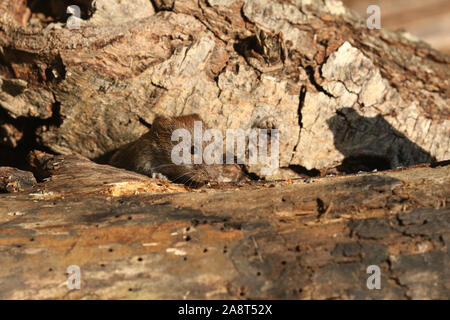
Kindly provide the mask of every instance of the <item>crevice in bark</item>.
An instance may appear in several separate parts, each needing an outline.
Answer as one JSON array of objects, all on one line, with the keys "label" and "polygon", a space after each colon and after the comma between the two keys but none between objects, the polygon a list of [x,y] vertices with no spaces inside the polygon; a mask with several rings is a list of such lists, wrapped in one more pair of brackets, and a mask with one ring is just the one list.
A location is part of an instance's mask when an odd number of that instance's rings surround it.
[{"label": "crevice in bark", "polygon": [[306,72],[312,85],[315,87],[318,92],[322,92],[323,93],[327,96],[331,98],[335,98],[332,94],[327,91],[321,86],[318,84],[315,78],[314,74],[315,72],[313,67],[311,66],[306,66],[305,69]]},{"label": "crevice in bark", "polygon": [[302,117],[302,109],[304,105],[304,101],[306,96],[306,86],[304,85],[302,85],[300,89],[299,101],[298,114],[298,123],[301,129],[303,128]]},{"label": "crevice in bark", "polygon": [[0,64],[3,64],[3,68],[0,68],[0,75],[4,76],[7,79],[19,79],[27,81],[27,88],[29,89],[45,87],[46,88],[53,84],[56,84],[65,78],[66,70],[60,55],[52,56],[44,60],[46,62],[39,61],[40,57],[32,53],[16,49],[8,48],[3,48],[3,51],[0,55]]},{"label": "crevice in bark", "polygon": [[12,118],[4,109],[0,108],[0,118],[3,122],[11,125],[23,134],[22,135],[15,148],[0,146],[1,152],[3,156],[0,162],[0,166],[10,166],[25,170],[29,170],[30,169],[26,160],[26,157],[29,152],[33,150],[39,150],[50,154],[54,154],[54,152],[39,141],[39,136],[38,132],[41,130],[46,130],[51,127],[58,127],[63,123],[63,118],[60,113],[60,102],[55,102],[52,106],[52,115],[49,119],[44,119],[28,116],[27,117],[23,116],[15,118]]},{"label": "crevice in bark", "polygon": [[395,283],[395,285],[396,285],[403,290],[403,294],[406,299],[408,300],[412,300],[412,297],[407,294],[407,293],[409,289],[407,286],[401,283],[398,276],[394,274],[394,272],[392,269],[392,262],[390,258],[388,258],[387,261],[388,268],[390,273],[388,279],[389,279]]},{"label": "crevice in bark", "polygon": [[261,54],[261,50],[260,50],[258,45],[257,44],[257,39],[255,35],[254,35],[241,39],[236,39],[234,45],[233,43],[233,48],[235,52],[243,58],[248,66],[253,69],[258,76],[258,79],[261,80],[261,76],[262,72],[248,61],[247,54],[252,51]]},{"label": "crevice in bark", "polygon": [[6,57],[5,56],[4,48],[0,47],[0,76],[2,76],[7,79],[15,78],[14,77],[14,71],[11,66],[10,60]]},{"label": "crevice in bark", "polygon": [[240,9],[240,14],[242,18],[245,23],[250,25],[253,26],[256,24],[249,19],[247,17],[244,12],[244,4],[243,4]]},{"label": "crevice in bark", "polygon": [[302,127],[303,129],[302,116],[302,109],[304,105],[304,101],[306,96],[306,86],[302,85],[300,89],[299,100],[299,104],[297,112],[298,113],[298,117],[299,131],[297,141],[293,149],[290,162],[291,163],[294,157],[297,150],[297,147],[300,141],[301,133]]},{"label": "crevice in bark", "polygon": [[220,36],[218,31],[215,30],[208,25],[208,19],[204,18],[205,17],[205,13],[204,10],[199,1],[198,4],[198,8],[200,9],[201,13],[201,17],[200,17],[196,14],[192,14],[192,18],[193,17],[198,21],[209,31],[214,35],[214,37],[222,42],[226,45],[227,43],[227,41]]},{"label": "crevice in bark", "polygon": [[146,121],[142,117],[138,116],[138,119],[140,123],[149,129],[150,129],[152,125]]},{"label": "crevice in bark", "polygon": [[155,11],[155,12],[166,11],[173,11],[175,0],[150,0],[150,1],[152,4]]},{"label": "crevice in bark", "polygon": [[236,41],[233,45],[233,47],[237,54],[238,54],[245,58],[246,56],[245,54],[246,50],[257,50],[257,44],[256,37],[257,36],[253,35],[242,39],[236,39]]},{"label": "crevice in bark", "polygon": [[63,62],[60,55],[58,54],[55,58],[53,62],[45,69],[45,78],[46,82],[52,84],[56,84],[65,79],[66,74],[66,70]]},{"label": "crevice in bark", "polygon": [[[228,59],[220,71],[215,75],[214,76],[214,82],[215,82],[218,89],[217,99],[218,98],[219,98],[222,92],[222,90],[219,85],[219,79],[220,75],[224,73],[229,64],[230,60],[231,59]],[[235,67],[237,71],[238,73],[239,71],[239,65],[240,64],[236,63]]]}]

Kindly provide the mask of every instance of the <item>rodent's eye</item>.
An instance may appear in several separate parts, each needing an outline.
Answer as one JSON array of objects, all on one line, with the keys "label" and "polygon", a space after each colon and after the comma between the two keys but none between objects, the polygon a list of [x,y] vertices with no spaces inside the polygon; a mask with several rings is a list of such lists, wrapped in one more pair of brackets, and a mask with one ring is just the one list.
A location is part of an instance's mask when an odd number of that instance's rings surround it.
[{"label": "rodent's eye", "polygon": [[197,148],[194,146],[192,146],[190,151],[192,155],[196,154],[197,152]]}]

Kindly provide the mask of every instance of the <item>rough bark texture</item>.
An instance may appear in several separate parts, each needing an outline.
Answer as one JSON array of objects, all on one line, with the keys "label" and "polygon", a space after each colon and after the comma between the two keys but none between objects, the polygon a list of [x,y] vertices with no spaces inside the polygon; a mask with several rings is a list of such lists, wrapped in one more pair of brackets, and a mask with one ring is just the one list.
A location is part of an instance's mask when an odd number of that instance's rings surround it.
[{"label": "rough bark texture", "polygon": [[[230,184],[191,190],[111,167],[97,164],[78,156],[51,157],[38,155],[33,158],[34,167],[51,176],[30,191],[0,195],[0,299],[76,298],[248,299],[284,298],[319,299],[386,299],[390,298],[407,299],[450,299],[449,251],[450,241],[450,166],[433,168],[425,167],[341,177],[271,183]],[[68,290],[66,270],[72,264],[81,268],[81,290]],[[366,285],[369,276],[366,272],[368,265],[378,265],[381,270],[381,290],[369,290]]]},{"label": "rough bark texture", "polygon": [[[38,6],[27,8],[27,1],[4,0],[0,4],[0,145],[0,165],[25,159],[26,151],[37,148],[62,155],[56,156],[35,152],[28,160],[39,183],[30,174],[7,167],[0,169],[0,190],[9,194],[0,194],[0,298],[313,298],[401,298],[450,298],[449,254],[450,232],[449,224],[450,166],[437,166],[436,162],[450,159],[450,58],[403,34],[366,29],[364,21],[347,11],[339,1],[199,0],[72,1],[83,10],[80,30],[69,30],[65,25],[65,1],[36,2]],[[345,172],[433,163],[403,170],[279,182],[245,182],[192,189],[91,162],[144,133],[157,114],[176,115],[198,112],[212,129],[278,128],[280,132],[280,166],[311,174],[334,167]],[[71,265],[80,266],[82,274],[81,290],[68,290],[66,269]],[[382,290],[370,290],[366,287],[368,265],[381,267]],[[22,157],[8,156],[11,149]]]},{"label": "rough bark texture", "polygon": [[32,172],[18,170],[17,168],[4,167],[0,167],[0,193],[24,191],[22,190],[32,187],[36,184],[36,180]]},{"label": "rough bark texture", "polygon": [[[13,146],[21,137],[23,121],[33,128],[26,138],[36,139],[40,148],[63,154],[75,152],[91,158],[96,158],[141,135],[157,114],[175,115],[196,112],[203,116],[211,127],[222,129],[261,127],[278,128],[280,132],[280,163],[282,167],[295,165],[318,170],[337,166],[349,159],[375,159],[384,167],[392,168],[450,158],[450,74],[449,57],[403,35],[383,30],[367,30],[364,21],[353,15],[339,1],[272,1],[266,0],[226,1],[106,1],[79,1],[85,17],[79,30],[70,30],[61,22],[50,23],[44,28],[41,21],[33,16],[24,22],[25,2],[3,1],[0,20],[1,74],[0,106],[2,111],[0,122],[5,143]],[[258,37],[260,29],[273,36],[265,42]],[[270,51],[271,42],[282,47],[285,54]],[[50,9],[47,14],[57,16],[57,8]]]}]

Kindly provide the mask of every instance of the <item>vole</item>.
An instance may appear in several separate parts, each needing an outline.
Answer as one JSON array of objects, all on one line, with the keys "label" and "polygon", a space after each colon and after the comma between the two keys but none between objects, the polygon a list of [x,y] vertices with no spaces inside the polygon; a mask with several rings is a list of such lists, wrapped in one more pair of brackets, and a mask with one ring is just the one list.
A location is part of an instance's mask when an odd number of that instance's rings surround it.
[{"label": "vole", "polygon": [[[205,164],[203,160],[201,164],[195,164],[191,161],[192,164],[174,164],[171,158],[172,150],[180,141],[172,141],[172,133],[177,129],[183,128],[188,130],[193,138],[194,134],[194,121],[202,121],[201,117],[197,114],[193,114],[175,117],[168,117],[160,116],[156,117],[149,131],[138,139],[121,147],[114,153],[109,162],[111,165],[144,174],[155,178],[167,178],[175,182],[191,185],[201,185],[211,182],[223,182],[222,172],[229,171],[229,166],[224,171],[222,165],[213,164],[209,165]],[[234,175],[240,176],[241,169],[236,166],[232,169]],[[191,154],[193,160],[196,149],[192,143]],[[204,123],[201,126],[206,127]]]}]

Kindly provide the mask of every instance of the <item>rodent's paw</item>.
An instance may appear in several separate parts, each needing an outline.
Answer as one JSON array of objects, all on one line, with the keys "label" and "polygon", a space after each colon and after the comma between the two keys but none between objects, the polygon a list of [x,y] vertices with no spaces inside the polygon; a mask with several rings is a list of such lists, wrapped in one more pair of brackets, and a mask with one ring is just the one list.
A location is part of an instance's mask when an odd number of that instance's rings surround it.
[{"label": "rodent's paw", "polygon": [[169,181],[169,179],[164,175],[160,173],[154,172],[152,174],[152,178],[157,179],[164,181]]}]

